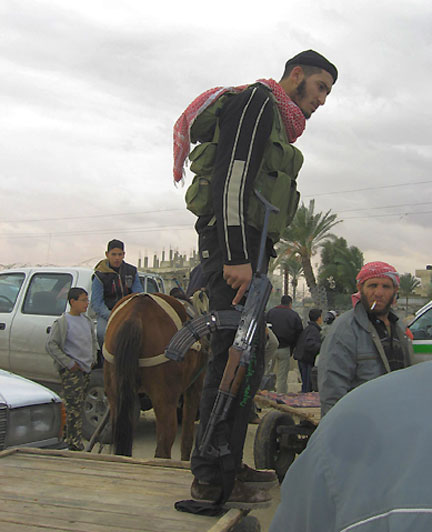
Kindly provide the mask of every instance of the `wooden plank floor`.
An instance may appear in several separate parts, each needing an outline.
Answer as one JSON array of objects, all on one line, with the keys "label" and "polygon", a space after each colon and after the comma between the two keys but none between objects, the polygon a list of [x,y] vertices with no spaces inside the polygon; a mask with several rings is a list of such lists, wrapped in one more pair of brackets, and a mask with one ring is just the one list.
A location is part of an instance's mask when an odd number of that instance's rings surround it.
[{"label": "wooden plank floor", "polygon": [[165,460],[142,460],[124,457],[65,451],[47,451],[32,449],[17,449],[0,452],[0,530],[10,532],[72,531],[87,532],[125,532],[129,531],[152,532],[201,532],[211,530],[221,532],[228,529],[241,518],[240,510],[231,510],[221,518],[198,516],[176,511],[173,506],[175,501],[190,497],[189,491],[192,478],[190,471],[184,463]]}]

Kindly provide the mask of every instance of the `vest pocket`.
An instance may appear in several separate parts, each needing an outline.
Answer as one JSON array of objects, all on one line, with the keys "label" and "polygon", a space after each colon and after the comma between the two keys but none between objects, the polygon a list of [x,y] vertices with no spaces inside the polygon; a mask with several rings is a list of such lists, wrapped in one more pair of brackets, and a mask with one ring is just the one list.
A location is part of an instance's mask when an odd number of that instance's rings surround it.
[{"label": "vest pocket", "polygon": [[[300,195],[296,188],[296,182],[285,172],[276,171],[264,175],[260,174],[259,185],[257,188],[269,202],[280,209],[279,213],[270,215],[268,232],[271,239],[275,242],[279,239],[280,233],[288,226],[295,214],[299,201]],[[249,223],[259,229],[263,228],[264,208],[254,193],[249,199],[248,218]]]},{"label": "vest pocket", "polygon": [[196,174],[191,184],[186,191],[185,199],[187,208],[189,210],[197,216],[210,215],[213,211],[211,193],[211,180],[217,148],[217,143],[210,142],[206,142],[197,146],[190,154],[189,158],[191,162],[190,170]]},{"label": "vest pocket", "polygon": [[193,149],[189,156],[189,160],[191,161],[190,169],[195,175],[210,174],[212,173],[217,149],[217,143],[210,142],[206,142],[199,145]]},{"label": "vest pocket", "polygon": [[277,141],[272,141],[265,158],[265,169],[270,172],[279,171],[286,172],[294,178],[296,178],[303,163],[303,156],[299,150],[292,145]]},{"label": "vest pocket", "polygon": [[186,191],[185,199],[187,208],[189,210],[197,216],[200,216],[212,214],[211,185],[209,178],[201,176],[195,176],[191,184]]},{"label": "vest pocket", "polygon": [[296,185],[296,181],[290,177],[287,173],[279,171],[272,173],[272,178],[275,173],[276,177],[272,191],[270,202],[278,207],[280,210],[281,223],[274,228],[280,232],[281,232],[290,224],[296,212],[298,206],[300,195],[297,190]]},{"label": "vest pocket", "polygon": [[[266,166],[270,172],[274,171],[279,170],[286,167],[287,154],[283,144],[275,141],[271,144],[271,148],[268,152],[268,156],[265,162]],[[289,146],[286,147],[289,149]]]}]

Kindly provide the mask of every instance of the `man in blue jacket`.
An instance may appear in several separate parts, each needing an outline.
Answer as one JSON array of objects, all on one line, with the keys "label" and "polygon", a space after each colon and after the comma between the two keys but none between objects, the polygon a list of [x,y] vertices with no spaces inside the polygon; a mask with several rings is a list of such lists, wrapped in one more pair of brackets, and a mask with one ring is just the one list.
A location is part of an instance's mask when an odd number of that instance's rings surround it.
[{"label": "man in blue jacket", "polygon": [[107,324],[112,309],[118,301],[128,294],[144,292],[143,290],[136,267],[125,262],[124,260],[125,254],[123,242],[114,238],[107,244],[106,258],[97,263],[92,279],[91,306],[97,317],[97,332],[98,342],[101,348],[103,343]]},{"label": "man in blue jacket", "polygon": [[269,530],[275,532],[429,532],[432,528],[432,491],[430,487],[432,475],[432,463],[430,456],[432,445],[432,425],[429,421],[432,396],[432,362],[429,361],[382,376],[364,384],[343,397],[322,420],[305,449],[288,470],[281,487],[281,501]]}]

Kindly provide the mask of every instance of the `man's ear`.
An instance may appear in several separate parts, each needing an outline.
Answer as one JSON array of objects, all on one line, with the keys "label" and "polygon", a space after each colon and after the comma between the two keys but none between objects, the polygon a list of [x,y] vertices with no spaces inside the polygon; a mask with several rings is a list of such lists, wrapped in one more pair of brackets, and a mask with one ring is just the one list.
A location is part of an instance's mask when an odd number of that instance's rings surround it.
[{"label": "man's ear", "polygon": [[105,255],[107,259],[108,257],[108,251],[105,251]]},{"label": "man's ear", "polygon": [[303,70],[301,66],[297,65],[291,71],[289,77],[290,78],[295,82],[296,86],[297,86],[302,82],[305,77],[305,75]]}]

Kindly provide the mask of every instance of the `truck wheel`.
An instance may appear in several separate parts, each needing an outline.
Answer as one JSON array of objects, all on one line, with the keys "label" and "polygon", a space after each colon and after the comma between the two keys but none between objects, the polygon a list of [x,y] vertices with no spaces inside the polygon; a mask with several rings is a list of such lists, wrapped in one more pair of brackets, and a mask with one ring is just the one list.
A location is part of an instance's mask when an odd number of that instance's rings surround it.
[{"label": "truck wheel", "polygon": [[277,431],[278,426],[290,426],[295,424],[292,418],[289,414],[273,410],[267,413],[262,419],[259,425],[255,436],[254,447],[254,456],[255,466],[259,469],[274,469],[281,483],[286,472],[294,460],[295,456],[295,451],[289,448],[281,445],[281,438]]},{"label": "truck wheel", "polygon": [[[96,369],[91,372],[90,377],[90,382],[86,397],[85,398],[83,410],[83,435],[85,439],[89,440],[102,418],[108,406],[108,401],[104,391],[103,369]],[[108,422],[100,436],[101,443],[108,444],[112,442],[111,426],[111,422]]]}]

